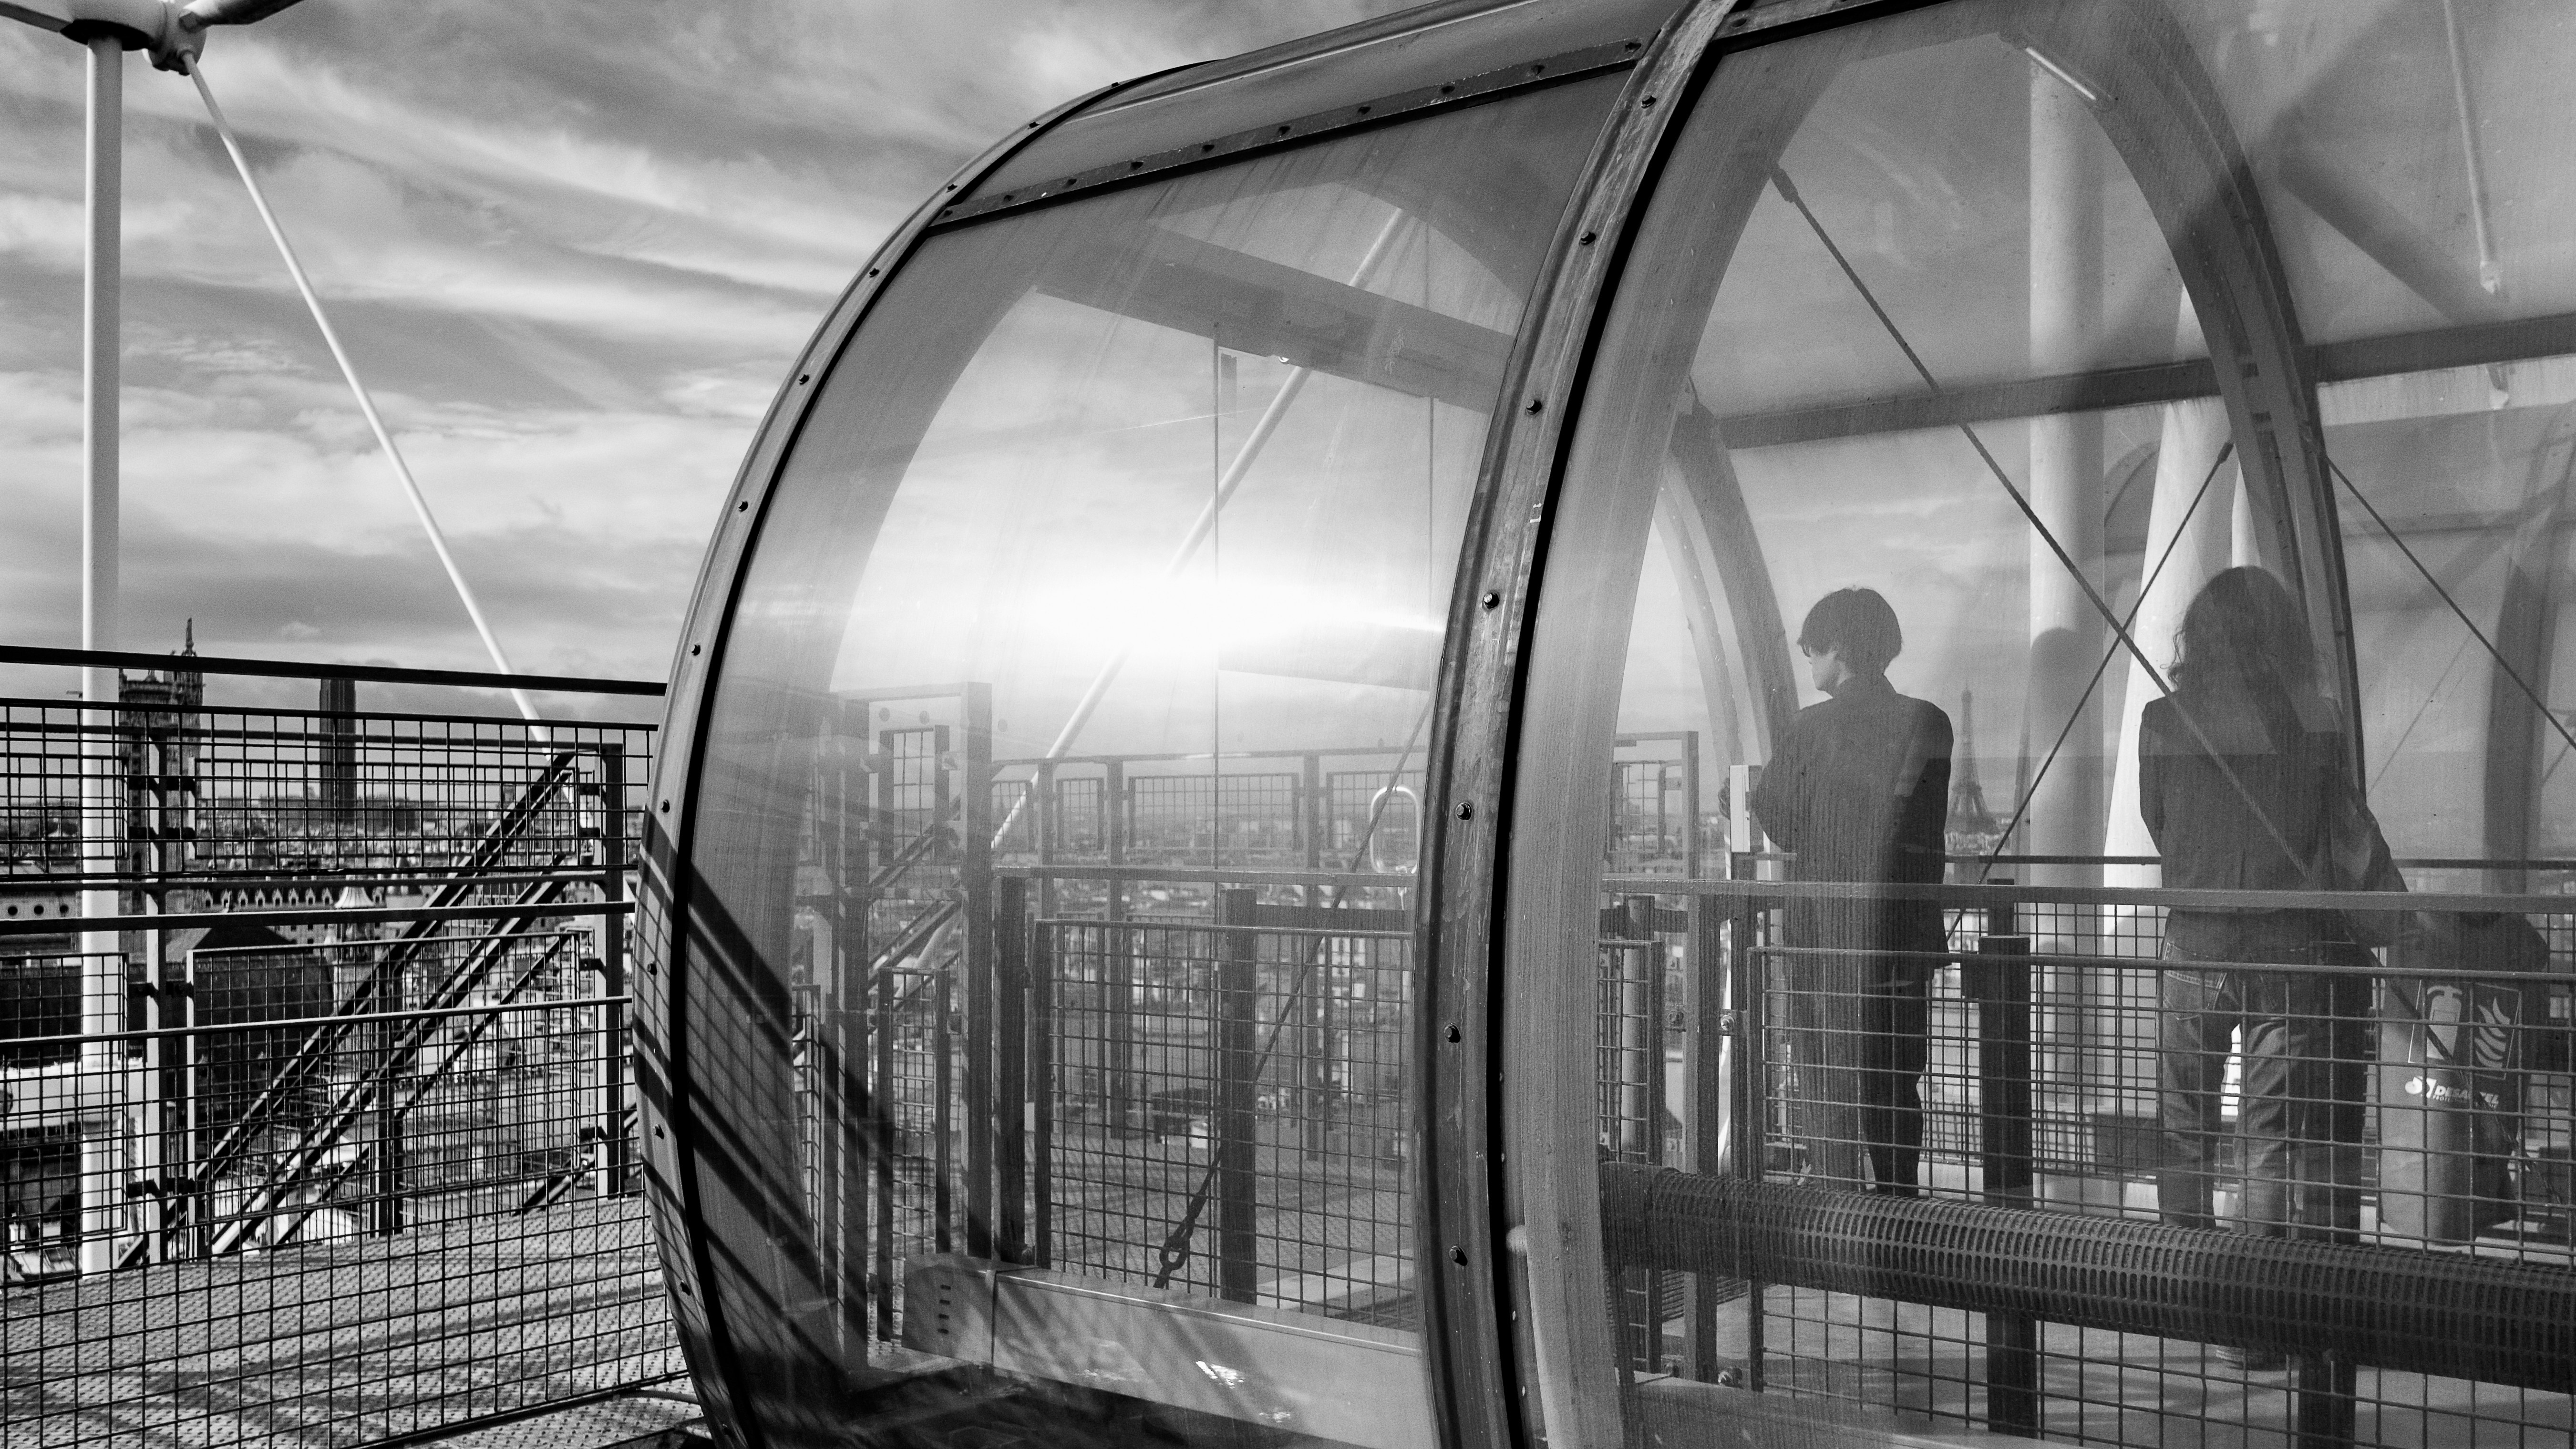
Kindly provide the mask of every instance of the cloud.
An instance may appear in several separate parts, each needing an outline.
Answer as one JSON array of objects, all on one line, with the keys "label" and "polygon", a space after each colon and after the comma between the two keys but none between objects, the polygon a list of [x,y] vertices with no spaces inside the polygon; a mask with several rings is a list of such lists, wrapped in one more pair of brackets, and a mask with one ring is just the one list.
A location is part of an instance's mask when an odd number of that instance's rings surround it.
[{"label": "cloud", "polygon": [[[755,6],[528,6],[508,0],[455,0],[435,6],[306,5],[212,40],[205,71],[504,641],[528,670],[659,676],[716,507],[797,349],[864,257],[954,167],[1029,116],[1108,80],[1280,41],[1396,7],[1392,0],[1287,0],[1256,7],[1195,0],[960,0],[940,5],[782,0]],[[480,668],[481,651],[187,83],[129,59],[126,73],[123,591],[128,645],[171,648],[190,616],[207,651]],[[0,599],[18,643],[76,642],[81,448],[82,66],[72,46],[19,25],[0,28],[0,371],[0,489],[19,525],[0,539]]]}]

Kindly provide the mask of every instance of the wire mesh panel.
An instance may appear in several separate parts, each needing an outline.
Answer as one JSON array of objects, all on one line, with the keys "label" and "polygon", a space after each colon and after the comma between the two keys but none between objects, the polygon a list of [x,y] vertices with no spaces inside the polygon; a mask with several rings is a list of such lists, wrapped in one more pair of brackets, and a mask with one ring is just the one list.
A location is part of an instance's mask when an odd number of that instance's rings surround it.
[{"label": "wire mesh panel", "polygon": [[[6,1326],[0,1329],[0,1390],[12,1445],[361,1443],[448,1427],[679,1374],[650,1230],[632,1187],[618,1006],[581,967],[595,936],[589,929],[486,929],[419,944],[373,941],[197,952],[191,962],[194,1024],[43,1042],[71,1053],[62,1065],[12,1070]],[[78,1177],[106,1168],[123,1191],[111,1205],[80,1201]],[[418,1009],[350,1010],[367,1002],[453,999],[465,974],[464,1004]]]},{"label": "wire mesh panel", "polygon": [[[358,1443],[440,1432],[679,1376],[656,1251],[636,1193],[625,1018],[623,901],[652,731],[636,726],[359,713],[345,685],[316,712],[208,706],[193,674],[130,681],[120,708],[0,701],[12,872],[0,885],[0,914],[21,954],[0,961],[0,1436],[12,1445]],[[66,953],[79,891],[104,892],[124,916],[113,954]],[[315,916],[328,907],[395,908],[409,920],[339,924]],[[179,929],[132,929],[154,912],[185,917]]]},{"label": "wire mesh panel", "polygon": [[[1737,1080],[1752,1087],[1733,1172],[1762,1180],[2097,1217],[2569,1269],[2568,916],[2422,912],[2388,947],[2335,946],[2284,962],[2197,962],[2166,949],[2153,908],[2020,904],[1958,911],[1917,1018],[1843,988],[1834,951],[1781,943],[1770,911],[1743,915],[1746,1036],[1762,1049]],[[2106,1443],[2338,1441],[2417,1444],[2564,1441],[2572,1415],[2567,1395],[2369,1362],[2248,1348],[1774,1284],[1735,1310],[1721,1331],[1723,1371],[1772,1392],[1823,1396],[2056,1439]],[[1921,1055],[1918,1108],[1901,1080],[1909,1040]],[[1605,911],[1605,960],[1627,946],[1606,933],[1625,916]],[[1920,1167],[1889,1173],[1915,1139]],[[1604,1042],[1620,1019],[1604,994]]]},{"label": "wire mesh panel", "polygon": [[1248,889],[1222,895],[1217,920],[1186,923],[1050,919],[1037,922],[1033,969],[1046,974],[1045,1054],[1054,1080],[1036,1085],[1051,1133],[1038,1252],[1049,1266],[1341,1318],[1410,1325],[1414,1318],[1404,1084],[1411,936],[1383,912],[1270,904]]},{"label": "wire mesh panel", "polygon": [[[612,785],[620,793],[618,841],[640,840],[637,797],[650,770],[652,730],[642,726],[561,721],[537,729],[517,720],[242,708],[204,704],[200,687],[175,700],[106,706],[0,699],[0,754],[10,769],[0,844],[15,866],[1,889],[29,907],[87,872],[155,886],[194,885],[211,909],[318,902],[295,880],[446,871],[468,861],[493,824],[553,772],[579,788],[544,792],[539,808],[514,830],[511,863],[523,869],[573,864],[586,841],[604,838],[582,804]],[[83,799],[84,781],[108,786]]]}]

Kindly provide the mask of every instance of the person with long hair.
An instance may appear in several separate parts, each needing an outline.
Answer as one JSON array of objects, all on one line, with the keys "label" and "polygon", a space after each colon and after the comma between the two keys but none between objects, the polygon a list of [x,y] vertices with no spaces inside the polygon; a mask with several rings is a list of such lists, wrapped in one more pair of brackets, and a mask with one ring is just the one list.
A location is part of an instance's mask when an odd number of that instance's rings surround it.
[{"label": "person with long hair", "polygon": [[[2317,687],[2317,654],[2303,611],[2279,579],[2259,567],[2235,567],[2216,575],[2190,604],[2180,627],[2173,693],[2144,707],[2140,735],[2140,806],[2162,858],[2163,885],[2174,890],[2293,891],[2312,889],[2338,773],[2348,768],[2341,721]],[[2243,1202],[2234,1227],[2251,1235],[2282,1236],[2322,1224],[2325,1185],[2313,1180],[2327,1138],[2332,1003],[2324,977],[2264,967],[2317,964],[2339,929],[2334,912],[2247,906],[2169,911],[2160,984],[2159,1114],[2166,1155],[2156,1183],[2160,1215],[2169,1225],[2214,1227],[2211,1177],[2220,1135],[2222,1082],[2232,1034],[2237,1040]]]},{"label": "person with long hair", "polygon": [[[1826,595],[1810,611],[1797,638],[1815,686],[1829,698],[1800,712],[1784,735],[1749,802],[1768,835],[1796,855],[1789,876],[1797,881],[1938,884],[1942,879],[1953,731],[1940,707],[1896,692],[1884,672],[1902,647],[1902,629],[1893,608],[1874,589],[1846,588]],[[1933,901],[1895,900],[1864,891],[1844,898],[1794,900],[1788,912],[1787,945],[1807,950],[1792,958],[1791,1020],[1798,1031],[1800,1098],[1796,1106],[1811,1177],[1895,1195],[1917,1194],[1922,1130],[1920,1080],[1928,1061],[1928,983],[1945,942],[1940,907]]]}]

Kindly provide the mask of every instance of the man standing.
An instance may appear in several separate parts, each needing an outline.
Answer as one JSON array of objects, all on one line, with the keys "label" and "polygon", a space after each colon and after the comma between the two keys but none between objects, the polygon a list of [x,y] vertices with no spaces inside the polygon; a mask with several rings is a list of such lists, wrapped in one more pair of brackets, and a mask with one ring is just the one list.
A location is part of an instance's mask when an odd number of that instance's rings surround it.
[{"label": "man standing", "polygon": [[[1812,683],[1830,698],[1799,713],[1752,794],[1751,806],[1771,840],[1795,854],[1789,878],[1800,882],[1938,884],[1942,879],[1953,726],[1937,705],[1896,693],[1884,672],[1903,644],[1893,608],[1875,590],[1848,587],[1825,596],[1808,612],[1797,642],[1809,661]],[[1945,943],[1940,906],[1857,889],[1827,898],[1794,900],[1789,906],[1784,976],[1799,1045],[1800,1123],[1811,1177],[1910,1196],[1917,1192],[1921,1130],[1920,1078],[1927,1064],[1928,982]]]}]

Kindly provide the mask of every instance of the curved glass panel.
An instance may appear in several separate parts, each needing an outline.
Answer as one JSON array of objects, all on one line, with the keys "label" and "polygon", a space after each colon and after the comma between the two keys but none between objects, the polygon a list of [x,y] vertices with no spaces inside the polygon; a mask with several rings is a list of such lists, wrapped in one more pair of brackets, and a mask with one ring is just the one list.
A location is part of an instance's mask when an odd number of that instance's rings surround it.
[{"label": "curved glass panel", "polygon": [[[2514,281],[2456,315],[2389,281],[2414,252],[2326,237],[2316,175],[2371,176],[2453,264],[2473,256],[2444,5],[2077,3],[1944,5],[1727,56],[1663,169],[1600,345],[1536,589],[1507,881],[1505,1089],[1522,1316],[1550,1443],[1667,1442],[1722,1414],[2120,1442],[2466,1442],[2565,1432],[2568,1376],[2513,1347],[2547,1312],[2492,1335],[2504,1282],[2563,1283],[2566,941],[2566,725],[2547,715],[2570,453],[2553,320],[2566,206],[2539,162],[2568,105],[2539,78],[2574,36],[2553,8],[2458,4],[2465,94],[2517,127],[2487,158],[2491,242]],[[2400,916],[2352,892],[2496,890]],[[2373,806],[2398,863],[2370,857]]]},{"label": "curved glass panel", "polygon": [[[1429,691],[1485,422],[1536,266],[1618,81],[1608,76],[938,235],[924,243],[828,375],[775,488],[732,618],[698,780],[684,1045],[713,1169],[700,1171],[699,1225],[720,1268],[714,1331],[772,1444],[1003,1442],[1231,1442],[1251,1429],[1394,1447],[1431,1433],[1414,1342],[1406,1054],[1413,883]],[[966,1362],[975,1402],[925,1416],[910,1382]]]}]

